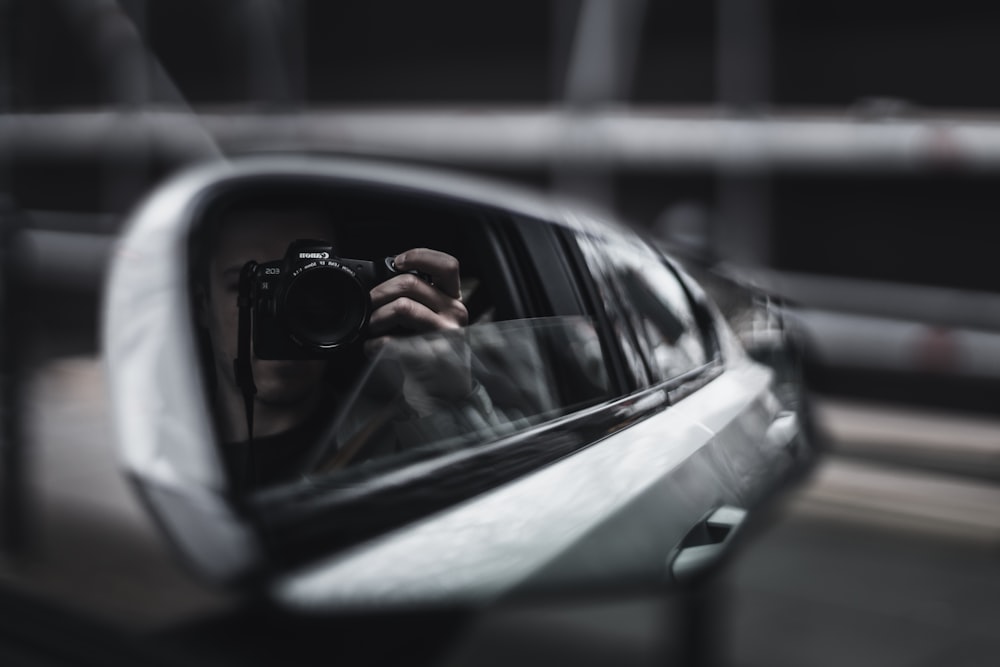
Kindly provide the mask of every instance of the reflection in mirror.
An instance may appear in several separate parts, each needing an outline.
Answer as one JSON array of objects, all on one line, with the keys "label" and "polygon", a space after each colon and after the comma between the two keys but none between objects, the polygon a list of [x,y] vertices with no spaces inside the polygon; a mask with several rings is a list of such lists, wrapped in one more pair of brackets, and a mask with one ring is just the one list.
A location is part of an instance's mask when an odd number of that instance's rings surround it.
[{"label": "reflection in mirror", "polygon": [[205,375],[223,459],[234,489],[241,494],[317,480],[375,474],[488,442],[608,397],[609,383],[597,330],[586,317],[523,319],[510,260],[497,241],[503,226],[479,212],[407,201],[405,206],[357,194],[352,197],[289,197],[247,200],[213,208],[193,239],[192,292]]},{"label": "reflection in mirror", "polygon": [[[322,441],[307,471],[309,475],[325,474],[355,465],[390,467],[494,440],[561,415],[605,397],[609,386],[598,337],[592,323],[581,317],[565,317],[478,324],[462,330],[394,339],[382,347]],[[391,455],[387,462],[375,461]]]},{"label": "reflection in mirror", "polygon": [[314,210],[265,210],[234,210],[221,217],[199,241],[203,253],[196,265],[195,301],[212,401],[223,450],[223,459],[238,489],[245,489],[285,475],[296,468],[305,443],[321,424],[315,424],[319,405],[331,399],[324,375],[336,371],[337,361],[347,362],[349,355],[336,360],[301,358],[262,358],[251,351],[240,372],[241,310],[244,331],[250,314],[250,340],[262,338],[254,325],[271,318],[262,303],[240,302],[241,282],[244,289],[255,280],[243,271],[249,261],[265,265],[283,258],[290,242],[298,238],[330,238],[333,225]]}]

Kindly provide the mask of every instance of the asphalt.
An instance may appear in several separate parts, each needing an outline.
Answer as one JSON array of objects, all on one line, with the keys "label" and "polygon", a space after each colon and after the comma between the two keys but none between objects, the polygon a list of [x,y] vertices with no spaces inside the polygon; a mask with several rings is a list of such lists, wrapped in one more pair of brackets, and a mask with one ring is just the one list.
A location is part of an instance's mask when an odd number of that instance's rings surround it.
[{"label": "asphalt", "polygon": [[726,578],[725,603],[720,622],[725,628],[724,664],[741,667],[763,667],[849,665],[928,667],[939,665],[962,667],[997,665],[1000,658],[1000,554],[995,541],[945,537],[928,530],[891,530],[879,521],[846,521],[813,514],[809,508],[792,504],[786,515],[743,555]]},{"label": "asphalt", "polygon": [[719,620],[726,638],[724,664],[742,667],[864,665],[920,667],[938,665],[961,667],[1000,664],[1000,476],[995,475],[1000,449],[1000,420],[990,417],[877,404],[827,400],[818,403],[822,430],[831,436],[830,453],[810,481],[785,501],[766,531],[751,543],[722,581],[727,600]]}]

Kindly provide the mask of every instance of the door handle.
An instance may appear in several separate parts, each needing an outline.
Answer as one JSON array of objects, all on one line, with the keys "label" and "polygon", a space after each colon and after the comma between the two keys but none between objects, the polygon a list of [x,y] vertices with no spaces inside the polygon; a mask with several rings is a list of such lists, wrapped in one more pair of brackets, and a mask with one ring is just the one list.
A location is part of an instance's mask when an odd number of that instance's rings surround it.
[{"label": "door handle", "polygon": [[668,565],[671,577],[677,584],[688,585],[696,582],[720,565],[731,548],[747,514],[746,510],[732,506],[722,506],[712,511],[691,528],[678,546],[673,550],[668,558]]}]

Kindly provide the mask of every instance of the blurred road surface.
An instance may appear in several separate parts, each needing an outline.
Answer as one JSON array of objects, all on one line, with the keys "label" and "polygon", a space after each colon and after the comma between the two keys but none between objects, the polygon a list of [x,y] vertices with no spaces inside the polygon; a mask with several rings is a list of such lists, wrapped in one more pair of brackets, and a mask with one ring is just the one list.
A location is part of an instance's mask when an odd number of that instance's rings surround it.
[{"label": "blurred road surface", "polygon": [[867,665],[884,667],[981,666],[1000,663],[1000,419],[828,400],[816,403],[821,430],[829,435],[831,452],[808,483],[784,503],[769,528],[750,545],[725,578],[727,638],[724,664],[740,667]]}]

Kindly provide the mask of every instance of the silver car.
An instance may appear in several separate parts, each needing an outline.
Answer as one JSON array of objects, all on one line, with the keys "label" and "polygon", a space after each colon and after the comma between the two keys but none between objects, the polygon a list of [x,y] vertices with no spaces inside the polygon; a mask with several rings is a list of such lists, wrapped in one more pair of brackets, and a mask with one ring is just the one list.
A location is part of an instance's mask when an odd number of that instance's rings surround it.
[{"label": "silver car", "polygon": [[[686,621],[671,629],[684,656],[698,651],[697,598],[773,495],[806,470],[815,458],[795,345],[779,304],[729,278],[681,266],[637,233],[597,212],[524,190],[452,173],[369,161],[273,157],[246,158],[189,169],[156,190],[135,213],[116,250],[105,296],[104,345],[124,472],[181,561],[201,581],[242,601],[221,620],[186,628],[218,654],[266,662],[323,650],[326,631],[341,632],[343,654],[368,665],[442,658],[468,617],[507,605],[638,593],[687,602]],[[399,637],[419,634],[427,654],[372,640],[386,632]],[[236,628],[268,627],[265,633],[232,632]]]}]

